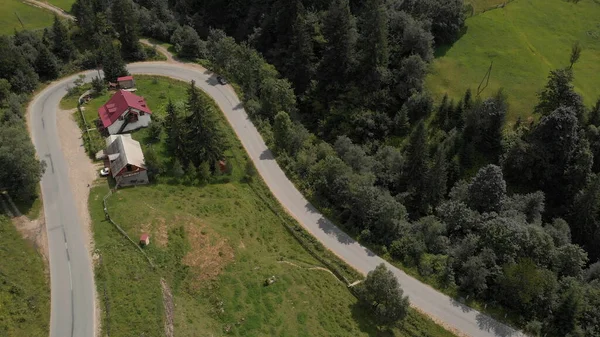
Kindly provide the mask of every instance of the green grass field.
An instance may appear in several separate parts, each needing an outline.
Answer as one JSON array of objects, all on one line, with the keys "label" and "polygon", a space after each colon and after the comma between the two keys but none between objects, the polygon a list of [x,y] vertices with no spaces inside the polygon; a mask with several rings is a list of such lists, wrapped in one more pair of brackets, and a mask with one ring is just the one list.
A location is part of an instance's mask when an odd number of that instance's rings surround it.
[{"label": "green grass field", "polygon": [[473,14],[481,13],[482,12],[495,8],[495,7],[504,4],[511,0],[464,0],[464,4],[469,7],[469,5],[473,7]]},{"label": "green grass field", "polygon": [[489,86],[481,95],[486,98],[502,87],[508,95],[510,105],[509,120],[513,121],[519,116],[526,117],[532,114],[532,109],[536,102],[536,94],[544,85],[550,70],[568,66],[571,47],[578,40],[583,48],[581,58],[574,68],[576,90],[583,95],[587,105],[594,103],[600,96],[600,48],[600,2],[593,0],[583,0],[576,4],[560,0],[514,0],[501,9],[492,10],[469,18],[466,22],[467,32],[450,47],[442,47],[437,50],[437,57],[426,80],[427,87],[438,100],[447,92],[453,99],[459,99],[469,87],[475,92],[492,61],[493,65]]},{"label": "green grass field", "polygon": [[[108,191],[107,183],[99,182],[92,190],[89,201],[90,212],[93,222],[95,245],[101,257],[96,267],[96,282],[101,299],[103,330],[110,329],[111,336],[164,336],[164,311],[160,282],[161,276],[169,283],[174,299],[174,327],[176,336],[354,336],[449,337],[453,335],[413,310],[402,327],[391,332],[381,332],[367,320],[364,312],[356,306],[356,300],[342,283],[327,271],[311,268],[323,266],[300,245],[286,230],[282,221],[293,224],[259,178],[248,184],[244,179],[245,151],[221,114],[220,125],[226,133],[230,149],[224,154],[233,167],[233,173],[214,177],[212,183],[202,187],[182,185],[170,176],[162,176],[157,183],[147,186],[122,189],[108,198],[108,206],[111,216],[135,240],[144,232],[151,234],[151,245],[144,249],[158,267],[153,270],[138,250],[104,219],[102,199]],[[154,85],[151,77],[137,77],[138,94],[145,96],[157,116],[163,114],[161,98],[151,97],[150,91],[158,95],[166,87],[174,101],[182,101],[187,84],[161,78]],[[359,277],[351,270],[341,268],[341,262],[336,261],[345,276],[353,280]],[[315,251],[329,260],[335,259],[317,243]],[[167,155],[162,142],[153,146],[158,148],[157,153],[167,162]],[[135,138],[146,144],[146,129],[133,133]],[[269,276],[276,276],[277,282],[267,288],[262,284]]]},{"label": "green grass field", "polygon": [[[40,29],[51,26],[53,22],[53,14],[48,11],[28,5],[18,0],[0,0],[0,8],[2,9],[0,12],[0,35],[9,35],[13,34],[15,30],[20,30],[27,29],[31,30]],[[22,26],[19,19],[23,22]]]},{"label": "green grass field", "polygon": [[66,11],[66,12],[70,12],[72,6],[75,1],[73,0],[48,0],[44,2],[46,2],[49,3]]},{"label": "green grass field", "polygon": [[23,337],[48,337],[50,314],[50,293],[42,259],[30,243],[24,240],[7,217],[0,214],[0,336]]}]

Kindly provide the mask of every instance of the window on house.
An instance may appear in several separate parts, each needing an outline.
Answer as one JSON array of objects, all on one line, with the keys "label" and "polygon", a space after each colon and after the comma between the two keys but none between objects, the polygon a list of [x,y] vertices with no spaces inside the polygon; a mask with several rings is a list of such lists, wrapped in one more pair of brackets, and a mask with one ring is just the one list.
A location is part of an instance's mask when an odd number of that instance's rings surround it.
[{"label": "window on house", "polygon": [[139,115],[142,116],[146,113],[142,111],[140,111]]},{"label": "window on house", "polygon": [[132,165],[128,164],[127,164],[126,168],[128,172],[131,172],[133,169]]},{"label": "window on house", "polygon": [[118,119],[122,121],[123,119],[124,121],[124,118],[122,114],[121,117],[120,115]]}]

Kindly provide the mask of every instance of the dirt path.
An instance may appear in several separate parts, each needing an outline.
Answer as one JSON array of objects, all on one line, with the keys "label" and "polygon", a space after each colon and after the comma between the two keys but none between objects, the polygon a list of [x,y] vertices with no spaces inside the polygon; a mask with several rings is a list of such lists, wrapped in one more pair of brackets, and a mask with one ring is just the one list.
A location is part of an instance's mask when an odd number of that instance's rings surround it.
[{"label": "dirt path", "polygon": [[[97,172],[101,167],[90,160],[85,151],[81,132],[79,127],[75,121],[73,115],[75,109],[70,110],[57,110],[57,129],[60,136],[61,147],[69,169],[68,173],[73,195],[77,205],[77,210],[84,230],[87,246],[91,261],[94,261],[93,257],[94,247],[93,237],[91,225],[91,220],[88,209],[88,200],[90,188],[98,176]],[[95,325],[97,329],[96,336],[99,336],[100,320],[100,312],[98,308],[95,308],[95,317],[96,321]],[[96,304],[101,303],[98,299],[97,289],[94,287],[96,300]]]},{"label": "dirt path", "polygon": [[140,39],[141,43],[151,47],[156,47],[156,50],[162,54],[167,58],[166,62],[173,63],[179,62],[175,60],[172,54],[167,49],[160,45],[152,43],[147,39]]},{"label": "dirt path", "polygon": [[278,261],[279,263],[283,263],[297,267],[302,269],[311,270],[318,270],[327,272],[331,274],[337,280],[343,283],[343,282],[336,277],[335,274],[328,269],[326,268],[317,266],[313,267],[303,267],[299,265],[292,262],[283,260],[284,261]]},{"label": "dirt path", "polygon": [[59,16],[70,20],[75,20],[75,17],[67,13],[62,9],[51,4],[44,2],[36,0],[22,0],[23,2],[32,6],[37,7],[51,11],[55,13]]},{"label": "dirt path", "polygon": [[172,294],[170,289],[166,281],[162,277],[160,281],[162,290],[163,303],[165,311],[165,337],[174,337],[174,303]]}]

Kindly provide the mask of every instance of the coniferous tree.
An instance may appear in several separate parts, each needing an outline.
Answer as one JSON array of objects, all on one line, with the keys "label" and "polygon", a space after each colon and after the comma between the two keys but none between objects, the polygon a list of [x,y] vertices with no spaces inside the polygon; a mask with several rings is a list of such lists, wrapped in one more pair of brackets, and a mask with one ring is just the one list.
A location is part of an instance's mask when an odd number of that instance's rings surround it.
[{"label": "coniferous tree", "polygon": [[365,74],[370,77],[380,77],[387,69],[389,62],[388,31],[389,21],[386,11],[384,0],[372,0],[366,2],[364,12],[365,13],[361,19],[362,32],[361,45],[363,56],[363,65]]},{"label": "coniferous tree", "polygon": [[76,0],[72,6],[71,12],[75,15],[77,24],[80,28],[83,36],[93,36],[96,32],[96,23],[95,25],[96,17],[96,12],[93,5],[94,0]]},{"label": "coniferous tree", "polygon": [[282,72],[289,77],[293,84],[295,93],[298,95],[305,93],[309,88],[315,72],[313,44],[311,33],[311,28],[306,18],[304,13],[300,13],[296,18],[292,28],[293,32],[292,39],[288,54],[290,55],[291,61],[289,67]]},{"label": "coniferous tree", "polygon": [[333,0],[324,20],[323,33],[326,42],[319,70],[319,84],[325,97],[333,98],[341,93],[350,79],[350,75],[356,63],[356,52],[357,32],[355,18],[351,12],[348,0]]},{"label": "coniferous tree", "polygon": [[137,10],[131,0],[116,0],[112,2],[111,11],[111,21],[121,43],[123,56],[127,59],[134,60],[141,60],[145,58],[145,54],[139,43],[139,38],[138,15]]},{"label": "coniferous tree", "polygon": [[573,109],[580,122],[582,122],[585,110],[582,97],[577,93],[575,91],[572,83],[573,79],[573,73],[571,69],[567,68],[550,71],[548,82],[544,88],[538,95],[539,101],[535,108],[535,112],[544,115],[548,115],[560,107],[564,107]]},{"label": "coniferous tree", "polygon": [[120,47],[108,39],[104,39],[102,46],[101,55],[102,64],[104,75],[106,81],[115,82],[118,77],[127,75],[129,74],[126,68],[125,62],[122,59],[120,51]]},{"label": "coniferous tree", "polygon": [[427,190],[426,190],[428,206],[433,210],[442,201],[446,194],[447,190],[447,180],[448,176],[447,171],[447,163],[445,151],[441,148],[436,152],[433,165],[428,172],[427,179]]},{"label": "coniferous tree", "polygon": [[68,30],[64,23],[55,14],[52,30],[53,39],[52,44],[52,49],[53,53],[57,56],[64,62],[70,61],[73,57],[75,52],[75,47],[69,36]]},{"label": "coniferous tree", "polygon": [[406,185],[409,196],[409,200],[406,204],[412,217],[414,218],[427,213],[426,197],[424,192],[427,186],[428,164],[427,133],[422,119],[415,128],[410,137],[406,155],[406,160],[407,164],[403,179]]},{"label": "coniferous tree", "polygon": [[60,72],[59,66],[56,57],[46,46],[42,44],[39,48],[39,52],[35,62],[35,69],[41,78],[47,80],[51,80],[57,78]]},{"label": "coniferous tree", "polygon": [[216,120],[216,112],[208,99],[203,94],[202,96],[192,80],[188,92],[188,100],[186,106],[188,113],[185,125],[185,144],[186,160],[191,162],[198,166],[203,162],[208,162],[211,166],[211,170],[214,171],[216,162],[223,158],[224,151],[226,147],[225,140]]},{"label": "coniferous tree", "polygon": [[165,109],[166,113],[165,121],[166,143],[168,149],[178,158],[184,158],[185,154],[185,147],[183,135],[183,124],[182,119],[179,115],[177,110],[175,106],[171,100],[169,100]]}]

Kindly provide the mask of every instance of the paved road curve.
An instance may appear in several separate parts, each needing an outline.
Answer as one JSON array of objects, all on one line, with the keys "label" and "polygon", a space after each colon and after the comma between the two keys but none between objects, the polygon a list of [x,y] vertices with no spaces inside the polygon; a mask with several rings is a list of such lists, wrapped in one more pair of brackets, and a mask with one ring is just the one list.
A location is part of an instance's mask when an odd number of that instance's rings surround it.
[{"label": "paved road curve", "polygon": [[[302,195],[287,178],[274,159],[257,130],[251,122],[231,87],[218,85],[215,75],[197,66],[160,62],[131,64],[128,68],[132,74],[150,74],[166,76],[186,81],[195,80],[198,86],[212,97],[222,110],[263,178],[276,198],[298,221],[305,228],[328,248],[356,269],[365,274],[383,261],[393,271],[414,306],[451,329],[472,337],[519,337],[524,335],[472,309],[460,304],[390,265],[348,236],[320,214]],[[56,136],[55,109],[60,99],[65,93],[65,87],[75,79],[75,76],[51,86],[38,95],[32,104],[31,119],[35,144],[40,158],[47,160],[52,157],[53,167],[50,162],[42,181],[50,244],[52,287],[52,337],[70,336],[68,326],[70,312],[75,312],[75,336],[92,336],[91,326],[93,307],[93,297],[90,262],[82,241],[83,235],[76,214],[66,175],[58,140]],[[73,289],[73,304],[69,307],[69,265],[63,239],[66,238],[71,260]]]},{"label": "paved road curve", "polygon": [[51,312],[50,337],[94,337],[94,291],[93,274],[82,223],[78,213],[68,179],[68,168],[60,146],[56,122],[56,113],[60,100],[66,93],[66,87],[77,78],[73,76],[51,85],[34,97],[28,109],[32,139],[39,158],[45,161],[47,166],[41,181],[41,186],[48,239],[51,289]]}]

